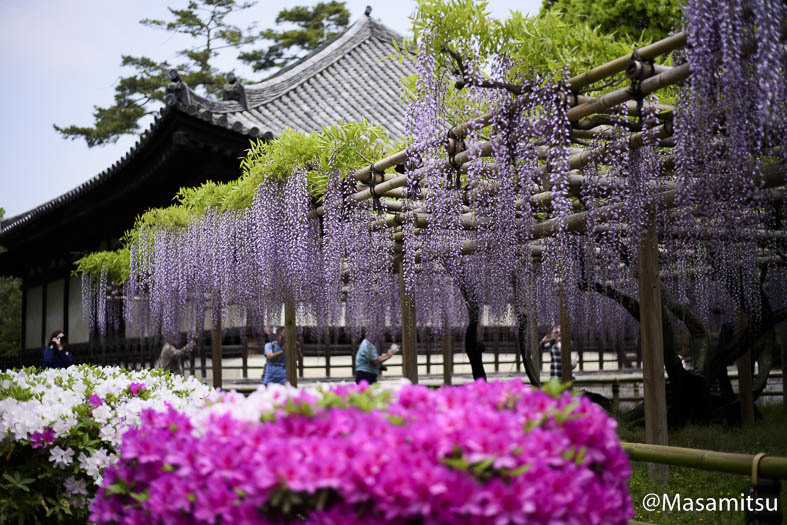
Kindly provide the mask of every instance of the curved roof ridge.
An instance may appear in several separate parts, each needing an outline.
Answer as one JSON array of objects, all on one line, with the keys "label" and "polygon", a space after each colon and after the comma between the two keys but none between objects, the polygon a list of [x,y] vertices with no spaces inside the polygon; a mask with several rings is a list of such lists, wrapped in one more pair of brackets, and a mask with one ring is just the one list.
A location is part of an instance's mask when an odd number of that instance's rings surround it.
[{"label": "curved roof ridge", "polygon": [[247,108],[236,100],[219,100],[197,94],[191,87],[185,86],[189,93],[189,102],[196,105],[200,109],[206,109],[215,113],[233,113],[256,108],[279,98],[325,70],[370,38],[380,39],[389,43],[392,39],[401,44],[403,37],[393,30],[374,20],[370,16],[364,15],[346,29],[305,56],[257,83],[243,85],[247,102]]}]

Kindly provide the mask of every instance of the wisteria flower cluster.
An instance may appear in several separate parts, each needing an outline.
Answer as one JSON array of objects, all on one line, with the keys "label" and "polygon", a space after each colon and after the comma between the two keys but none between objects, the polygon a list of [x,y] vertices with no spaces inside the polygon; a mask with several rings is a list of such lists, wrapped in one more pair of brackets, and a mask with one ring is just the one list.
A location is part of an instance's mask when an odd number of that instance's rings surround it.
[{"label": "wisteria flower cluster", "polygon": [[104,470],[116,459],[121,437],[127,429],[141,424],[140,413],[147,409],[163,409],[168,406],[186,410],[202,405],[212,390],[194,379],[185,379],[160,371],[128,371],[120,368],[81,365],[62,369],[47,369],[42,372],[30,369],[0,373],[0,452],[3,476],[0,480],[0,515],[21,521],[42,522],[45,517],[62,521],[68,516],[83,523],[87,515],[87,506],[101,482]]},{"label": "wisteria flower cluster", "polygon": [[164,411],[144,410],[141,425],[126,431],[119,452],[119,462],[105,470],[103,485],[91,507],[91,519],[99,523],[286,523],[476,523],[589,523],[624,524],[634,514],[627,488],[630,466],[615,433],[616,423],[589,401],[562,391],[554,382],[544,391],[516,382],[480,383],[432,391],[422,386],[405,385],[395,391],[361,386],[335,386],[319,391],[269,390],[248,397],[230,394],[191,414],[171,407]]}]

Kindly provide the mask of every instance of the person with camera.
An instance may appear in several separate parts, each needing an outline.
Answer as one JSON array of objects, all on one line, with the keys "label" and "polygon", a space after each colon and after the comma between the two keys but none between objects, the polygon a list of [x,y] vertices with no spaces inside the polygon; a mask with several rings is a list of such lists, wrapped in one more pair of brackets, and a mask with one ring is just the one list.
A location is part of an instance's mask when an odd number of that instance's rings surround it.
[{"label": "person with camera", "polygon": [[[551,334],[546,334],[542,339],[540,343],[541,349],[549,349],[551,361],[550,364],[550,378],[555,377],[562,380],[562,352],[560,326],[555,326],[552,330]],[[571,366],[572,370],[576,368],[577,360],[572,352],[571,361]]]},{"label": "person with camera", "polygon": [[165,344],[162,349],[160,356],[155,365],[156,368],[167,370],[174,374],[183,375],[182,361],[185,355],[189,353],[193,350],[198,339],[197,333],[194,333],[189,343],[179,349],[175,346],[177,342],[177,335],[170,335],[167,339]]},{"label": "person with camera", "polygon": [[47,346],[44,350],[43,368],[67,368],[73,364],[73,356],[65,347],[66,337],[62,330],[55,330],[52,334],[49,342]]},{"label": "person with camera", "polygon": [[392,344],[388,352],[378,356],[377,350],[376,346],[365,338],[364,338],[360,344],[359,348],[356,354],[355,365],[356,369],[355,376],[356,384],[364,380],[371,384],[375,383],[381,371],[382,363],[391,358],[399,349],[398,345]]}]

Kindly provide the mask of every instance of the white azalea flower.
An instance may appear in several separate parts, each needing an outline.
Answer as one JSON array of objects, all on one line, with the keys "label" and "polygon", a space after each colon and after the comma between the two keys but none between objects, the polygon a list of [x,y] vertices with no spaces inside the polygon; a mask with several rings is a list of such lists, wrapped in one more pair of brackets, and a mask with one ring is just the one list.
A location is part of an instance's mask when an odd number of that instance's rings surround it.
[{"label": "white azalea flower", "polygon": [[59,446],[55,446],[50,449],[50,456],[49,460],[55,464],[58,468],[64,468],[72,463],[74,455],[74,450],[70,448],[63,450]]},{"label": "white azalea flower", "polygon": [[113,416],[113,412],[107,403],[95,408],[92,412],[93,419],[100,424],[104,424]]},{"label": "white azalea flower", "polygon": [[73,476],[71,476],[65,480],[64,485],[66,492],[70,495],[86,495],[88,494],[86,485],[85,480],[77,479]]}]

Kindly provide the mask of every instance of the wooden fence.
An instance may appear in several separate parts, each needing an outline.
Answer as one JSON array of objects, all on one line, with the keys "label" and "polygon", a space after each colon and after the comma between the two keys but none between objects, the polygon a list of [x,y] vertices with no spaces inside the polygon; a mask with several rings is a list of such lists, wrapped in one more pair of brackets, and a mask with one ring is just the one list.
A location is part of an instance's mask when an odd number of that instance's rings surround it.
[{"label": "wooden fence", "polygon": [[[96,339],[91,342],[69,345],[75,364],[84,363],[122,366],[129,369],[152,368],[160,352],[163,342],[157,337],[139,339],[131,338],[116,338]],[[309,363],[299,362],[299,377],[303,378],[307,370],[323,370],[323,373],[313,374],[327,378],[352,377],[354,368],[354,354],[357,347],[343,332],[337,332],[327,341],[308,339],[302,346],[305,358],[319,357],[320,364],[308,359]],[[630,342],[618,348],[603,348],[597,344],[576,345],[575,352],[578,358],[577,371],[598,370],[616,371],[626,368],[641,368],[641,355],[635,345]],[[222,343],[223,370],[239,370],[242,378],[260,378],[264,364],[253,365],[248,357],[263,354],[263,343],[252,337],[242,337],[238,329],[224,331]],[[488,372],[525,372],[520,354],[508,328],[493,329],[486,327],[484,362]],[[192,375],[206,377],[211,370],[210,355],[210,332],[204,332],[185,366]],[[442,352],[440,342],[427,337],[417,343],[419,367],[429,375],[442,366]],[[0,369],[20,368],[27,366],[41,366],[43,362],[43,349],[24,349],[16,356],[0,358]],[[462,334],[455,334],[452,347],[456,365],[463,365],[464,341]],[[391,375],[401,374],[401,362],[395,360],[387,364]],[[548,370],[548,352],[544,351],[541,357],[542,369]]]}]

